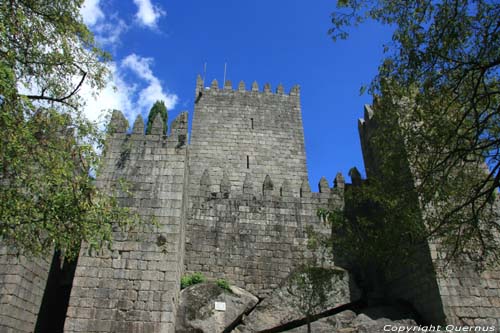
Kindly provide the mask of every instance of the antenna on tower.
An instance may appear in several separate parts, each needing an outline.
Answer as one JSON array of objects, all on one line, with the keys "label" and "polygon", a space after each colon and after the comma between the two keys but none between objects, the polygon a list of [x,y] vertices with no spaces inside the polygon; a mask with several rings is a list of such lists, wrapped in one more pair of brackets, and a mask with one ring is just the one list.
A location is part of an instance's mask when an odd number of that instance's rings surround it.
[{"label": "antenna on tower", "polygon": [[222,83],[224,87],[226,81],[226,77],[227,63],[225,63],[224,66],[224,72],[223,83]]},{"label": "antenna on tower", "polygon": [[207,64],[205,61],[204,65],[203,76],[203,82],[206,82],[206,72]]}]

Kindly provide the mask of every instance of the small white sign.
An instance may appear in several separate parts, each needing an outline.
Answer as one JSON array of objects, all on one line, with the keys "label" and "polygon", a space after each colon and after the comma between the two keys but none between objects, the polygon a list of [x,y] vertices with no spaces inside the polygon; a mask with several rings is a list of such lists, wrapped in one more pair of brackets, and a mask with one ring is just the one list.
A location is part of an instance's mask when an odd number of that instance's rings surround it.
[{"label": "small white sign", "polygon": [[226,311],[226,303],[224,302],[215,302],[215,310],[218,311]]}]

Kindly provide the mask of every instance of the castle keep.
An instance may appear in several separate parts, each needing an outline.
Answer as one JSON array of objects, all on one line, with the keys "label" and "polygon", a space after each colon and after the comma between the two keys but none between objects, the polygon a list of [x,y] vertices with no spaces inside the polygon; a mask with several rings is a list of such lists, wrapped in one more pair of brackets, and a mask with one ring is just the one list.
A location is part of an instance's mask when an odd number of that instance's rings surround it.
[{"label": "castle keep", "polygon": [[[151,134],[145,135],[143,119],[138,115],[130,131],[128,122],[119,111],[113,113],[104,159],[104,167],[97,180],[98,186],[109,191],[117,191],[121,204],[151,222],[125,233],[115,232],[112,247],[91,255],[83,247],[74,272],[64,325],[64,332],[174,332],[181,276],[190,272],[201,272],[211,278],[223,278],[263,298],[278,286],[306,256],[307,228],[327,234],[331,231],[317,216],[318,208],[343,209],[345,183],[341,174],[336,175],[333,187],[322,177],[316,192],[311,191],[307,174],[299,88],[294,87],[287,93],[281,85],[273,92],[267,83],[261,91],[255,82],[248,89],[242,81],[235,89],[229,81],[221,88],[215,80],[208,89],[199,76],[196,83],[194,112],[191,134],[188,141],[188,115],[184,111],[173,121],[168,135],[162,132],[163,125],[158,115],[153,123]],[[500,327],[500,272],[490,271],[480,276],[466,269],[449,279],[436,274],[434,267],[438,254],[431,248],[425,248],[420,262],[425,269],[417,272],[411,268],[401,271],[397,279],[390,281],[391,297],[410,301],[427,321],[452,322],[459,323],[470,319],[473,324],[494,324]],[[33,332],[36,327],[50,327],[50,322],[40,324],[42,312],[50,319],[51,307],[43,300],[56,270],[60,275],[67,271],[57,265],[13,256],[10,249],[3,246],[0,250],[0,332]],[[123,180],[128,184],[129,192],[120,191],[117,185]],[[367,138],[368,125],[363,123],[359,128]],[[373,115],[367,111],[365,118],[368,123]]]}]

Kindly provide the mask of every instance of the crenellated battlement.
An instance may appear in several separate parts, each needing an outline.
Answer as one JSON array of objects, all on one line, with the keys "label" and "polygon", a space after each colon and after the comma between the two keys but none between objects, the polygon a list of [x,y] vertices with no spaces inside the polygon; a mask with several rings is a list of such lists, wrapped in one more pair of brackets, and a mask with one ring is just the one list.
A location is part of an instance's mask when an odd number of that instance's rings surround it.
[{"label": "crenellated battlement", "polygon": [[[327,179],[323,176],[318,184],[318,192],[312,192],[308,180],[305,178],[299,188],[294,188],[287,178],[279,185],[275,185],[268,173],[264,179],[253,181],[250,173],[246,174],[243,184],[231,182],[227,172],[223,171],[222,177],[216,180],[211,177],[208,169],[204,169],[199,181],[199,189],[198,196],[206,200],[221,199],[247,199],[274,201],[287,201],[294,200],[298,202],[310,199],[314,199],[321,203],[328,203],[328,199],[332,199],[342,200],[345,186],[344,178],[341,173],[338,173],[334,180],[334,184],[331,188]],[[255,183],[262,185],[254,187]],[[299,193],[298,198],[294,193]]]},{"label": "crenellated battlement", "polygon": [[358,121],[358,131],[362,141],[367,139],[368,132],[371,130],[369,129],[375,126],[373,118],[374,116],[374,111],[370,105],[366,104],[364,106],[364,118],[359,118]]},{"label": "crenellated battlement", "polygon": [[108,127],[108,133],[114,141],[118,140],[137,141],[145,140],[146,141],[155,141],[162,140],[168,147],[172,146],[178,148],[187,147],[188,127],[188,115],[187,111],[180,113],[172,122],[168,134],[163,132],[164,127],[162,123],[161,116],[158,114],[154,119],[152,125],[151,134],[145,134],[144,118],[139,114],[136,118],[131,129],[128,121],[121,111],[114,110]]},{"label": "crenellated battlement", "polygon": [[247,90],[246,85],[244,81],[240,81],[235,90],[231,81],[227,79],[221,88],[217,79],[212,80],[210,86],[205,86],[202,78],[198,75],[196,91],[195,92],[197,99],[206,94],[215,95],[244,94],[248,96],[256,96],[260,95],[265,96],[278,96],[286,98],[289,97],[300,97],[300,86],[296,85],[290,88],[289,92],[285,93],[283,85],[280,83],[273,92],[270,83],[265,83],[260,91],[259,84],[255,81],[250,85],[250,89]]}]

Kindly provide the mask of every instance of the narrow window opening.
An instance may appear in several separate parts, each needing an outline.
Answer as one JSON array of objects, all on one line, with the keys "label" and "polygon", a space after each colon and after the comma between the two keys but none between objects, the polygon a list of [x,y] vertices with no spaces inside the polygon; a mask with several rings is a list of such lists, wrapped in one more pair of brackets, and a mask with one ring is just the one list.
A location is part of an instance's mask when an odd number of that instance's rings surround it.
[{"label": "narrow window opening", "polygon": [[254,120],[255,119],[251,118],[251,129],[254,129]]},{"label": "narrow window opening", "polygon": [[249,169],[249,164],[250,166],[249,161],[249,157],[247,154],[246,158],[247,162],[247,169]]}]

